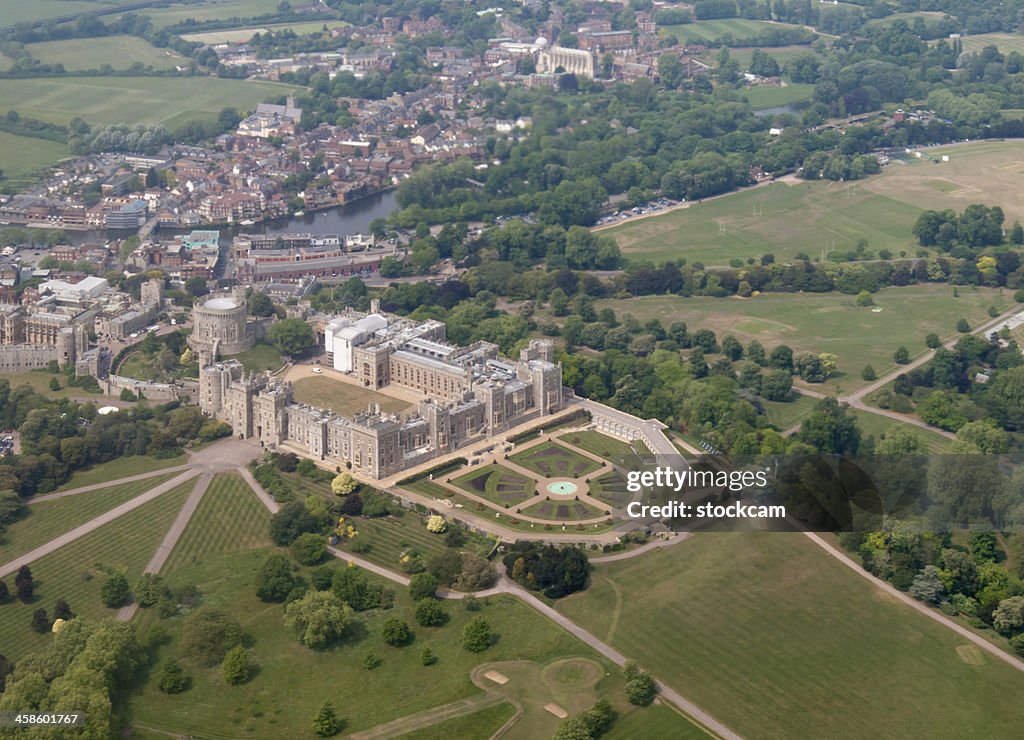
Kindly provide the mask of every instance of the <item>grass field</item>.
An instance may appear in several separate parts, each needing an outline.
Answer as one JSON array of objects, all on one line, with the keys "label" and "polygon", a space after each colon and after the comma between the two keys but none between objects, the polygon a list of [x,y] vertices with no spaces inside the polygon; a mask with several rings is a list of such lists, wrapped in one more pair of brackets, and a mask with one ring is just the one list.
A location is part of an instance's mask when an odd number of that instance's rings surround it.
[{"label": "grass field", "polygon": [[282,366],[283,360],[279,351],[270,344],[260,342],[244,352],[230,357],[241,362],[246,371],[261,373],[266,370],[276,371]]},{"label": "grass field", "polygon": [[[69,397],[94,399],[98,404],[106,397],[100,393],[92,393],[80,388],[67,388],[66,383],[67,377],[61,373],[54,374],[44,370],[37,370],[14,373],[6,373],[0,374],[0,380],[7,380],[13,390],[21,385],[29,385],[35,392],[53,398],[64,398]],[[49,385],[51,379],[56,376],[62,387],[59,391],[50,390]],[[0,131],[0,142],[4,135]]]},{"label": "grass field", "polygon": [[784,106],[810,99],[814,91],[814,86],[809,84],[790,83],[784,87],[777,87],[761,85],[752,87],[744,92],[751,106],[756,110]]},{"label": "grass field", "polygon": [[241,43],[249,41],[253,35],[259,33],[290,31],[297,35],[320,34],[326,25],[328,30],[349,26],[347,22],[336,20],[323,20],[300,23],[291,23],[275,24],[257,27],[252,26],[186,34],[181,35],[184,40],[206,44],[233,43]]},{"label": "grass field", "polygon": [[675,35],[682,43],[690,39],[700,42],[715,41],[728,34],[735,39],[752,37],[767,29],[791,28],[796,27],[789,24],[736,18],[699,21],[690,24],[659,26],[659,31],[664,35]]},{"label": "grass field", "polygon": [[853,249],[860,239],[866,239],[872,251],[887,247],[895,254],[904,249],[912,255],[917,248],[910,232],[922,209],[897,199],[869,192],[862,181],[850,186],[839,183],[788,181],[760,186],[603,230],[606,234],[614,237],[626,257],[659,261],[682,258],[710,265],[726,266],[732,258],[756,258],[765,253],[773,253],[778,261],[789,261],[802,252],[816,258],[826,246],[828,252]]},{"label": "grass field", "polygon": [[115,611],[104,607],[99,595],[107,567],[125,569],[129,584],[134,585],[157,548],[194,485],[194,481],[187,481],[176,488],[31,564],[30,568],[38,584],[33,603],[12,602],[0,608],[0,642],[7,657],[16,660],[44,644],[50,635],[40,635],[32,631],[30,624],[32,613],[40,607],[51,613],[56,600],[65,599],[74,613],[97,618],[114,616]]},{"label": "grass field", "polygon": [[572,500],[565,497],[551,497],[551,500],[543,500],[521,510],[523,515],[558,523],[570,523],[582,520],[595,519],[606,515],[606,511],[597,508],[583,501]]},{"label": "grass field", "polygon": [[986,34],[966,35],[962,38],[964,51],[969,53],[980,52],[984,47],[995,45],[999,51],[1005,54],[1015,51],[1019,53],[1024,53],[1024,34],[1001,32],[995,32]]},{"label": "grass field", "polygon": [[[867,240],[870,251],[886,248],[898,255],[902,250],[914,255],[918,247],[910,231],[921,210],[951,208],[960,211],[973,202],[1002,206],[1008,224],[1024,219],[1024,192],[1017,186],[1024,169],[1024,141],[970,143],[924,150],[929,158],[892,162],[880,175],[852,183],[785,181],[734,193],[660,215],[639,219],[602,231],[616,238],[626,256],[656,260],[683,258],[711,265],[725,265],[733,258],[746,259],[770,252],[785,261],[802,251],[814,258],[823,252],[851,250],[861,238]],[[950,155],[950,162],[932,163],[944,154]]]},{"label": "grass field", "polygon": [[0,24],[5,26],[24,22],[42,20],[119,5],[127,4],[126,0],[30,0],[0,0]]},{"label": "grass field", "polygon": [[164,475],[31,505],[26,507],[26,514],[16,522],[8,526],[6,531],[0,536],[0,563],[7,562],[45,543],[54,537],[81,525],[171,478],[174,473]]},{"label": "grass field", "polygon": [[673,547],[619,563],[596,565],[590,589],[557,602],[557,608],[602,639],[606,639],[739,733],[751,737],[1015,737],[1024,719],[1024,706],[1016,699],[1024,689],[1024,676],[1003,663],[978,652],[979,664],[966,663],[956,649],[966,641],[893,600],[797,534],[705,533]]},{"label": "grass field", "polygon": [[34,174],[40,170],[56,163],[69,155],[67,146],[57,142],[31,137],[19,136],[0,131],[0,167],[4,174],[4,183],[18,187],[26,186],[35,181]]},{"label": "grass field", "polygon": [[62,491],[154,471],[164,468],[177,466],[185,463],[187,459],[183,454],[172,458],[156,458],[144,455],[139,456],[126,456],[104,463],[94,465],[74,473],[68,482],[58,487],[56,491]]},{"label": "grass field", "polygon": [[293,86],[262,81],[228,80],[206,77],[78,77],[70,78],[0,79],[0,114],[14,108],[22,115],[62,124],[77,116],[92,124],[137,123],[166,125],[170,131],[187,121],[202,118],[213,119],[225,107],[231,106],[242,112],[252,110],[258,102],[295,91]]},{"label": "grass field", "polygon": [[222,554],[267,546],[269,542],[268,531],[270,514],[247,483],[238,474],[220,474],[214,478],[194,514],[164,566],[168,573],[184,565],[197,563]]},{"label": "grass field", "polygon": [[517,711],[515,707],[508,703],[503,703],[496,706],[486,708],[469,715],[442,722],[427,728],[402,735],[403,740],[449,740],[453,738],[489,738],[509,720]]},{"label": "grass field", "polygon": [[276,12],[280,0],[205,0],[204,2],[191,4],[178,4],[167,7],[151,8],[136,12],[150,17],[154,24],[160,28],[178,24],[190,19],[198,21],[239,18],[246,19]]},{"label": "grass field", "polygon": [[903,428],[909,430],[920,439],[924,447],[924,452],[934,454],[947,452],[953,441],[936,432],[914,426],[910,426],[898,421],[873,413],[856,409],[851,409],[862,432],[862,437],[873,435],[876,441],[880,440],[883,435],[895,428]]},{"label": "grass field", "polygon": [[[359,553],[360,557],[397,572],[401,571],[400,558],[412,550],[427,562],[446,551],[445,537],[428,531],[421,516],[407,511],[402,517],[371,518],[359,517],[352,520],[358,532],[357,540],[364,545],[369,545],[369,550]],[[464,546],[458,549],[485,555],[490,549],[490,543],[481,537],[470,536]],[[347,551],[351,549],[352,541],[344,540],[337,547]]]},{"label": "grass field", "polygon": [[702,729],[677,711],[665,704],[651,706],[641,711],[632,712],[618,719],[607,733],[602,736],[608,740],[640,740],[644,738],[671,738],[675,740],[690,740],[709,737]]},{"label": "grass field", "polygon": [[958,298],[953,298],[951,287],[936,283],[896,288],[885,288],[874,295],[879,312],[856,306],[854,296],[836,293],[818,294],[763,294],[753,299],[658,296],[631,299],[627,304],[615,300],[597,301],[597,308],[612,308],[623,314],[628,312],[643,322],[656,317],[667,325],[674,321],[684,321],[691,327],[713,329],[720,340],[726,334],[732,334],[744,344],[756,338],[770,350],[778,344],[788,344],[794,351],[829,352],[836,354],[839,374],[814,388],[824,393],[847,392],[864,384],[859,374],[866,364],[871,364],[879,376],[896,367],[891,355],[900,346],[906,346],[912,358],[926,351],[924,336],[933,331],[943,338],[954,337],[957,320],[964,316],[973,327],[988,321],[987,309],[991,306],[1002,312],[1010,307],[1010,295],[997,289],[960,287]]},{"label": "grass field", "polygon": [[[329,698],[346,721],[345,732],[353,732],[480,693],[468,678],[471,669],[484,661],[533,660],[545,663],[562,657],[577,656],[596,660],[610,675],[598,687],[612,698],[621,697],[621,679],[613,668],[551,622],[510,596],[487,599],[481,612],[499,638],[484,654],[469,653],[461,647],[462,627],[472,615],[459,604],[446,603],[451,622],[439,628],[415,627],[412,602],[403,589],[397,589],[394,609],[360,613],[361,626],[346,642],[332,649],[317,652],[304,647],[282,625],[281,605],[261,603],[255,596],[255,576],[268,551],[262,550],[225,555],[169,572],[171,586],[189,582],[197,584],[207,606],[225,609],[239,619],[252,637],[252,655],[260,670],[250,683],[234,687],[225,685],[218,669],[207,670],[182,661],[194,684],[185,694],[170,696],[160,693],[152,679],[129,701],[132,720],[151,730],[209,737],[307,737],[311,718],[323,701]],[[383,620],[395,616],[414,626],[415,640],[405,648],[388,647],[379,636]],[[175,655],[180,622],[175,619],[162,622],[170,631],[173,643],[161,649],[163,658]],[[362,668],[362,657],[371,649],[384,660],[373,672]],[[428,645],[439,659],[435,666],[421,666],[420,653]]]},{"label": "grass field", "polygon": [[770,423],[783,430],[799,423],[811,413],[818,402],[818,399],[802,395],[797,395],[792,401],[772,401],[762,400],[766,415]]},{"label": "grass field", "polygon": [[869,19],[866,24],[868,26],[887,26],[892,25],[901,20],[906,22],[908,26],[912,27],[915,19],[920,18],[924,20],[926,24],[930,26],[942,20],[946,15],[945,13],[936,11],[914,11],[916,12],[895,13],[884,18],[873,19]]},{"label": "grass field", "polygon": [[25,47],[32,57],[45,64],[62,64],[68,70],[97,69],[107,64],[118,70],[124,70],[137,63],[159,69],[171,69],[188,61],[170,48],[161,49],[138,37],[125,35],[113,35],[100,38],[79,38],[30,44]]},{"label": "grass field", "polygon": [[350,415],[366,410],[368,405],[372,403],[380,404],[382,410],[386,412],[399,412],[408,408],[409,404],[401,400],[345,382],[326,377],[306,377],[295,382],[295,397],[298,402],[331,409],[340,414]]}]

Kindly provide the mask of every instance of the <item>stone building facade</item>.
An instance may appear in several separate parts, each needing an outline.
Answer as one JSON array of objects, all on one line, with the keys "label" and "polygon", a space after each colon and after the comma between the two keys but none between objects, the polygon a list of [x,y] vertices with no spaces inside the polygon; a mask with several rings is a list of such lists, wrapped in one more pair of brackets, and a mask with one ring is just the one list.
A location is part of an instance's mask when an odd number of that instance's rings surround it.
[{"label": "stone building facade", "polygon": [[193,308],[193,330],[189,338],[189,344],[196,353],[210,361],[219,356],[237,354],[251,348],[255,340],[255,334],[249,328],[246,321],[247,311],[244,285],[226,294],[211,294]]},{"label": "stone building facade", "polygon": [[563,408],[561,367],[553,362],[553,346],[549,340],[533,340],[515,362],[498,358],[497,347],[482,342],[463,348],[437,341],[445,329],[439,322],[414,323],[388,316],[390,332],[380,329],[373,340],[351,349],[359,359],[352,373],[367,387],[380,388],[393,383],[421,391],[424,396],[414,412],[401,416],[382,412],[377,405],[348,418],[328,410],[294,402],[292,385],[269,376],[245,373],[240,363],[231,360],[206,364],[200,370],[199,404],[204,412],[230,423],[238,438],[252,438],[270,450],[284,445],[315,459],[328,461],[367,477],[380,479],[535,417],[540,418]]}]

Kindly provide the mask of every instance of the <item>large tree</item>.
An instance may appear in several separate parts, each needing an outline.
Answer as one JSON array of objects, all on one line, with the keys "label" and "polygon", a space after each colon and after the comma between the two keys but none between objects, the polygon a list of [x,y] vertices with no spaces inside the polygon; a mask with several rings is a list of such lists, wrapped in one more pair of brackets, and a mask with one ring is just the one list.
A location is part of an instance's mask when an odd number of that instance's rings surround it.
[{"label": "large tree", "polygon": [[285,614],[285,626],[291,628],[302,643],[311,649],[324,649],[345,634],[356,622],[354,610],[334,594],[327,591],[310,591],[304,596],[288,605]]},{"label": "large tree", "polygon": [[316,340],[311,328],[304,320],[297,318],[288,318],[277,322],[270,327],[269,337],[276,347],[282,352],[289,355],[298,355],[314,345]]}]

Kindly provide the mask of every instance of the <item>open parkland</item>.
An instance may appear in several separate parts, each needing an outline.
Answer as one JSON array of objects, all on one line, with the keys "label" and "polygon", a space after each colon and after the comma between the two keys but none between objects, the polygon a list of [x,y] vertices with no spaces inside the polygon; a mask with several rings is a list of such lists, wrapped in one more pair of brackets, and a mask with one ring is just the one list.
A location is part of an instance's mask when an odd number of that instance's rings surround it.
[{"label": "open parkland", "polygon": [[[562,415],[528,423],[388,480],[367,482],[405,504],[385,517],[353,516],[359,536],[328,550],[332,556],[396,591],[393,607],[363,612],[359,631],[328,650],[310,651],[279,625],[280,606],[259,601],[253,593],[257,571],[272,547],[267,526],[278,505],[256,481],[246,463],[262,454],[257,445],[229,439],[167,461],[135,457],[80,472],[57,492],[37,497],[0,543],[0,574],[7,578],[23,563],[30,563],[38,582],[37,602],[0,608],[0,640],[14,660],[53,639],[28,628],[32,610],[59,597],[78,614],[136,621],[141,629],[158,626],[168,634],[159,655],[173,658],[182,638],[182,616],[163,617],[133,604],[115,611],[102,606],[98,593],[102,573],[122,568],[133,582],[144,572],[160,574],[171,588],[195,585],[206,607],[224,610],[244,626],[259,668],[251,682],[230,687],[217,671],[182,660],[192,679],[187,702],[158,690],[153,679],[123,700],[131,730],[139,737],[174,735],[277,737],[308,735],[308,722],[325,696],[344,709],[344,732],[354,737],[550,737],[564,714],[578,713],[604,697],[621,713],[609,737],[790,736],[825,729],[839,737],[860,737],[868,729],[862,707],[870,703],[874,730],[899,733],[922,727],[1001,735],[1024,720],[1024,710],[1013,699],[1024,687],[1024,665],[986,639],[937,614],[921,616],[906,595],[888,593],[842,555],[800,533],[729,534],[711,531],[677,533],[625,548],[614,545],[628,526],[621,509],[636,495],[626,492],[624,474],[650,457],[649,444],[608,435],[574,410],[589,403],[577,400]],[[432,512],[463,526],[467,536],[458,549],[490,557],[503,545],[523,539],[582,544],[593,566],[590,588],[558,602],[533,594],[508,578],[499,562],[497,583],[475,596],[497,639],[484,655],[460,647],[461,628],[472,618],[459,591],[441,591],[448,624],[416,628],[412,650],[391,647],[380,640],[383,622],[396,617],[412,622],[415,607],[401,563],[410,553],[432,558],[449,547],[424,525]],[[339,374],[306,375],[294,367],[296,389],[345,409],[386,394],[358,387]],[[661,692],[655,704],[642,709],[624,701],[621,664],[634,659],[657,678]],[[289,474],[297,495],[337,500],[327,484]],[[1003,697],[984,713],[964,713],[955,698],[965,689],[978,697]],[[359,664],[368,648],[383,660],[370,672]],[[423,666],[416,655],[427,646],[438,659],[437,666]],[[777,702],[779,681],[794,688],[785,702]],[[850,700],[834,702],[836,690]]]}]

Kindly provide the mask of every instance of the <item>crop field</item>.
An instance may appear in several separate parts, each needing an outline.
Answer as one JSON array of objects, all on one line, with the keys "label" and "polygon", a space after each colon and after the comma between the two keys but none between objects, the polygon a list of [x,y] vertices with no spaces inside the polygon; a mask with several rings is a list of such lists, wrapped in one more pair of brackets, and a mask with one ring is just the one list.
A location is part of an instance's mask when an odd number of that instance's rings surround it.
[{"label": "crop field", "polygon": [[743,92],[752,107],[756,110],[784,106],[811,99],[814,91],[814,86],[809,84],[790,83],[785,86],[778,87],[763,85],[753,86]]},{"label": "crop field", "polygon": [[26,49],[32,57],[45,64],[61,64],[68,70],[98,69],[105,64],[120,71],[138,63],[158,69],[171,69],[188,61],[170,48],[161,49],[138,37],[126,35],[113,35],[96,38],[79,38],[35,43],[27,45]]},{"label": "crop field", "polygon": [[[597,690],[626,709],[619,673],[570,635],[511,596],[486,599],[480,612],[498,636],[497,643],[480,655],[461,648],[462,628],[473,614],[457,603],[445,602],[451,620],[444,626],[426,629],[415,625],[413,603],[405,590],[388,581],[384,585],[395,590],[395,608],[359,613],[360,626],[338,646],[318,652],[302,646],[282,624],[282,606],[260,602],[255,595],[255,578],[260,565],[272,549],[227,554],[197,564],[180,567],[169,573],[170,586],[194,582],[203,595],[203,607],[224,609],[240,621],[250,636],[253,659],[261,668],[253,680],[240,686],[226,686],[218,668],[206,669],[185,660],[181,663],[192,679],[192,689],[175,697],[161,693],[152,679],[130,698],[130,717],[148,730],[206,737],[242,736],[257,738],[300,737],[308,736],[310,719],[324,700],[330,699],[346,723],[345,732],[355,732],[454,701],[483,695],[470,679],[470,671],[482,662],[520,660],[548,663],[559,658],[577,657],[595,660],[609,675],[599,685]],[[381,638],[382,622],[395,616],[413,626],[414,640],[402,649],[386,645]],[[176,656],[181,620],[163,621],[171,634],[171,643],[161,648],[161,661]],[[363,657],[372,650],[384,661],[373,671],[362,668]],[[439,659],[435,666],[422,666],[419,654],[428,646]]]},{"label": "crop field", "polygon": [[4,174],[4,183],[18,187],[26,186],[35,181],[35,173],[69,156],[69,151],[65,144],[37,138],[14,135],[0,130],[0,169]]},{"label": "crop field", "polygon": [[742,736],[765,738],[804,737],[1015,736],[1024,719],[1024,705],[1015,699],[1024,691],[1024,675],[984,653],[975,653],[969,663],[961,656],[964,639],[888,597],[799,534],[703,533],[675,546],[623,562],[595,565],[591,588],[560,601],[555,608],[632,657],[666,683],[694,700]]},{"label": "crop field", "polygon": [[796,27],[788,24],[737,18],[728,18],[715,20],[699,21],[688,24],[664,26],[659,26],[659,31],[666,35],[674,35],[682,42],[691,39],[699,42],[704,41],[714,41],[728,34],[735,39],[752,37],[767,29],[791,28]]},{"label": "crop field", "polygon": [[[860,239],[865,239],[871,252],[886,248],[895,253],[914,254],[919,247],[910,230],[922,210],[951,208],[960,211],[973,202],[1003,207],[1007,225],[1024,220],[1024,192],[1017,186],[1024,169],[1024,141],[970,143],[923,150],[925,158],[893,161],[880,175],[849,183],[785,180],[710,199],[659,215],[641,218],[601,230],[614,237],[625,255],[641,259],[662,260],[684,258],[710,265],[727,265],[731,259],[756,258],[768,251],[784,262],[802,251],[814,258],[824,252],[852,250]],[[943,154],[950,156],[950,162],[940,162]]]},{"label": "crop field", "polygon": [[148,124],[163,124],[171,130],[187,121],[200,118],[213,119],[224,107],[232,106],[241,112],[254,110],[256,103],[295,91],[293,86],[263,81],[231,80],[203,77],[77,77],[69,78],[0,79],[0,114],[14,108],[22,115],[62,124],[77,116],[91,124],[139,123]]},{"label": "crop field", "polygon": [[7,657],[16,660],[40,646],[49,637],[34,632],[30,625],[32,614],[37,608],[44,608],[50,614],[57,599],[65,599],[73,613],[97,618],[114,616],[115,611],[105,607],[99,596],[107,568],[124,568],[130,585],[134,586],[146,565],[156,550],[194,485],[194,481],[187,481],[174,489],[31,564],[30,568],[37,583],[34,600],[29,604],[14,602],[6,604],[0,612],[0,642]]},{"label": "crop field", "polygon": [[238,474],[220,474],[214,478],[165,565],[168,572],[186,564],[199,562],[224,553],[264,547],[269,544],[268,529],[271,515],[247,483]]},{"label": "crop field", "polygon": [[322,32],[325,27],[329,30],[349,26],[347,22],[336,20],[323,20],[300,23],[291,23],[275,24],[258,27],[251,27],[223,29],[214,31],[200,32],[182,35],[183,40],[208,44],[231,43],[240,43],[249,41],[253,35],[259,33],[290,31],[297,35],[318,34]]},{"label": "crop field", "polygon": [[107,7],[126,4],[125,0],[0,0],[0,24],[5,26],[25,22],[41,20],[82,12],[86,12]]},{"label": "crop field", "polygon": [[305,377],[295,382],[295,397],[298,402],[331,409],[340,414],[349,416],[367,409],[368,404],[377,403],[384,412],[399,412],[408,408],[409,404],[399,399],[346,382],[327,377]]},{"label": "crop field", "polygon": [[768,293],[750,299],[698,297],[654,296],[631,299],[627,304],[614,300],[597,301],[597,309],[613,308],[623,315],[628,312],[643,322],[657,317],[667,326],[674,321],[685,321],[690,329],[707,328],[715,331],[720,341],[725,334],[732,334],[744,344],[756,338],[770,351],[777,344],[788,344],[794,351],[829,352],[837,356],[838,374],[816,388],[822,392],[849,391],[864,384],[859,374],[865,365],[871,364],[879,376],[897,367],[891,355],[900,346],[906,346],[912,359],[926,351],[924,337],[932,331],[944,339],[956,336],[955,326],[962,316],[974,328],[989,320],[987,310],[991,305],[1001,312],[1010,308],[1010,293],[998,289],[961,287],[957,299],[948,285],[927,284],[884,289],[873,295],[877,310],[856,306],[854,296],[837,293],[818,294]]},{"label": "crop field", "polygon": [[198,21],[239,19],[243,20],[276,12],[280,0],[205,0],[202,3],[177,4],[166,7],[149,8],[136,12],[150,17],[155,25],[160,28],[179,24],[191,19]]},{"label": "crop field", "polygon": [[83,524],[171,478],[175,473],[168,474],[43,502],[27,506],[25,516],[7,527],[6,531],[0,535],[0,563],[7,562],[43,544],[53,538]]}]

